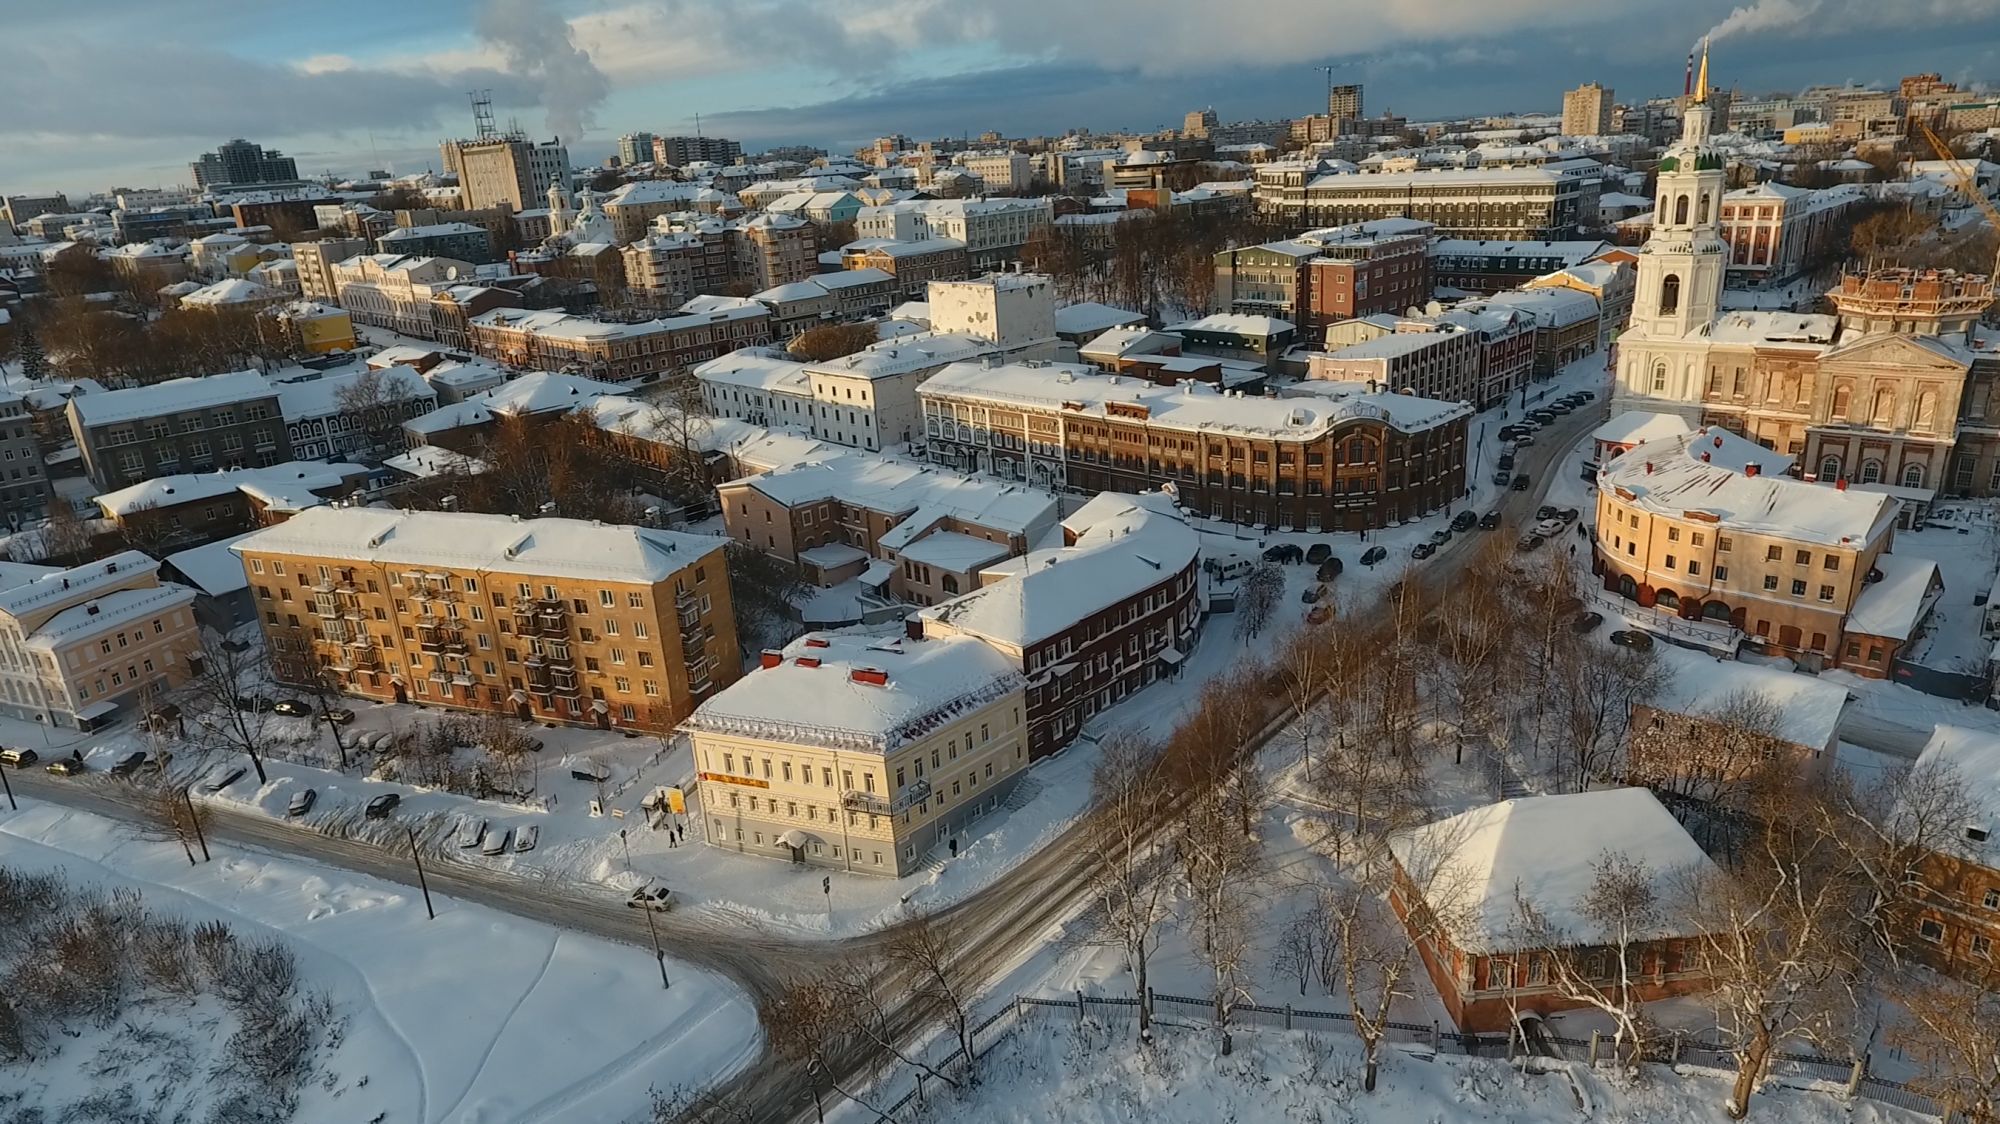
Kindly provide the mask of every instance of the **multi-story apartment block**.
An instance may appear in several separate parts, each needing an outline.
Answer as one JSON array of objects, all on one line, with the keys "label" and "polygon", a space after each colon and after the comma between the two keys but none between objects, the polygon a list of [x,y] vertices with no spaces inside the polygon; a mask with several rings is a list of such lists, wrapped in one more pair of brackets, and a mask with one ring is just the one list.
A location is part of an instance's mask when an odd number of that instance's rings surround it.
[{"label": "multi-story apartment block", "polygon": [[669,165],[677,168],[698,162],[726,165],[735,163],[743,156],[740,143],[726,138],[691,136],[667,136],[653,138],[653,158],[655,162]]},{"label": "multi-story apartment block", "polygon": [[930,281],[958,281],[970,278],[970,259],[964,244],[951,238],[932,238],[917,242],[886,242],[862,243],[843,253],[843,266],[849,270],[866,269],[883,271],[893,278],[896,294],[903,299],[923,299]]},{"label": "multi-story apartment block", "polygon": [[921,639],[812,633],[781,650],[765,652],[759,670],[707,701],[684,723],[701,783],[706,843],[744,853],[859,872],[898,877],[919,868],[933,847],[961,846],[975,836],[978,818],[998,808],[1028,766],[1023,677],[1002,655],[975,638]]},{"label": "multi-story apartment block", "polygon": [[120,246],[102,255],[120,278],[134,285],[153,290],[187,279],[189,274],[188,253],[184,247],[167,241],[154,240]]},{"label": "multi-story apartment block", "polygon": [[620,248],[627,285],[634,295],[650,302],[654,307],[677,307],[696,295],[720,293],[729,288],[733,274],[730,238],[725,224],[718,220],[705,220],[693,229],[654,232]]},{"label": "multi-story apartment block", "polygon": [[1292,322],[1271,316],[1228,313],[1214,313],[1204,317],[1167,326],[1165,330],[1181,337],[1184,353],[1213,356],[1251,363],[1268,371],[1275,370],[1279,358],[1296,339],[1296,327]]},{"label": "multi-story apartment block", "polygon": [[4,196],[0,201],[0,217],[9,227],[22,227],[30,220],[43,215],[72,213],[69,203],[62,193],[44,196],[24,195]]},{"label": "multi-story apartment block", "polygon": [[608,728],[666,731],[738,676],[739,659],[721,538],[573,520],[321,506],[237,541],[231,548],[244,562],[277,677],[293,684],[323,681],[354,695]]},{"label": "multi-story apartment block", "polygon": [[1465,494],[1465,425],[1472,408],[1461,403],[1369,392],[1359,384],[1306,381],[1298,398],[1261,398],[1190,382],[1166,388],[1077,366],[959,363],[934,375],[919,388],[928,456],[935,462],[1051,487],[1087,491],[1146,491],[1172,482],[1188,509],[1228,521],[1310,531],[1378,528],[1441,508]]},{"label": "multi-story apartment block", "polygon": [[1565,92],[1563,104],[1562,134],[1575,137],[1608,135],[1612,132],[1612,109],[1615,102],[1614,90],[1594,82],[1590,82]]},{"label": "multi-story apartment block", "polygon": [[1428,251],[1431,273],[1437,285],[1479,294],[1493,294],[1518,287],[1534,278],[1587,262],[1613,249],[1608,243],[1598,240],[1552,241],[1520,241],[1489,239],[1441,239],[1431,243]]},{"label": "multi-story apartment block", "polygon": [[1390,219],[1308,232],[1289,240],[1219,252],[1214,256],[1216,311],[1270,316],[1289,321],[1310,334],[1338,321],[1374,313],[1396,313],[1425,302],[1430,294],[1425,247],[1433,226],[1416,220]]},{"label": "multi-story apartment block", "polygon": [[386,232],[376,240],[376,251],[382,254],[453,259],[474,263],[487,263],[497,260],[491,236],[486,229],[469,223],[453,221],[421,226],[399,227]]},{"label": "multi-story apartment block", "polygon": [[997,268],[1017,259],[1034,233],[1054,222],[1053,203],[1047,198],[1003,198],[999,199],[954,199],[900,202],[861,208],[856,217],[856,236],[910,242],[935,237],[951,238],[964,243],[974,268]]},{"label": "multi-story apartment block", "polygon": [[829,587],[855,578],[902,601],[930,605],[979,587],[981,571],[1000,561],[1026,552],[1055,526],[1060,513],[1053,493],[923,466],[851,454],[787,466],[722,484],[718,489],[728,536],[795,565],[812,584]]},{"label": "multi-story apartment block", "polygon": [[983,568],[978,589],[919,611],[908,621],[910,633],[928,638],[975,637],[1004,655],[1026,678],[1029,760],[1037,760],[1066,746],[1093,717],[1158,679],[1175,677],[1198,639],[1202,617],[1198,591],[1200,539],[1169,495],[1155,491],[1141,495],[1101,493],[1061,522],[1061,541]]},{"label": "multi-story apartment block", "polygon": [[68,422],[90,478],[100,491],[111,491],[153,476],[252,466],[267,466],[293,459],[276,390],[256,371],[171,380],[148,386],[72,397],[66,407]]},{"label": "multi-story apartment block", "polygon": [[966,156],[960,163],[965,170],[978,177],[989,191],[1001,192],[1024,189],[1030,186],[1033,177],[1030,158],[1021,152]]},{"label": "multi-story apartment block", "polygon": [[930,325],[935,332],[961,334],[985,340],[1006,355],[1029,359],[1050,358],[1057,345],[1053,280],[1045,274],[995,273],[965,281],[931,281],[926,290]]},{"label": "multi-story apartment block", "polygon": [[1727,277],[1738,286],[1787,281],[1822,263],[1829,252],[1844,248],[1845,216],[1868,200],[1866,193],[1852,184],[1814,190],[1770,182],[1725,193],[1721,205],[1721,235],[1729,247]]},{"label": "multi-story apartment block", "polygon": [[474,317],[468,323],[468,345],[475,354],[513,367],[544,370],[573,370],[588,377],[618,383],[646,381],[680,374],[697,364],[738,349],[772,343],[769,309],[753,301],[713,312],[673,316],[635,323],[599,321],[554,310],[497,309]]},{"label": "multi-story apartment block", "polygon": [[137,551],[127,551],[69,569],[8,563],[0,574],[0,691],[0,712],[15,718],[88,731],[127,715],[184,682],[199,665],[200,637],[193,610],[194,589],[158,581],[159,563]]},{"label": "multi-story apartment block", "polygon": [[220,145],[217,150],[204,154],[190,165],[196,187],[203,190],[226,185],[245,185],[299,182],[296,161],[275,149],[265,149],[261,145],[238,138]]},{"label": "multi-story apartment block", "polygon": [[755,293],[751,297],[771,310],[773,334],[789,340],[817,325],[833,322],[850,322],[879,316],[889,311],[898,298],[894,277],[880,270],[858,269],[816,274],[809,278]]},{"label": "multi-story apartment block", "polygon": [[[469,316],[499,305],[513,306],[519,299],[508,291],[471,286],[475,267],[468,261],[431,257],[414,257],[397,254],[359,255],[334,264],[330,270],[337,300],[356,323],[384,328],[403,335],[461,345],[462,341],[446,340],[454,310]],[[456,298],[461,294],[466,299],[462,305]]]},{"label": "multi-story apartment block", "polygon": [[617,142],[617,155],[621,164],[628,167],[652,161],[655,138],[651,133],[642,131],[622,135]]},{"label": "multi-story apartment block", "polygon": [[811,379],[804,362],[790,359],[785,352],[774,348],[752,347],[735,351],[696,366],[693,371],[702,392],[704,410],[714,417],[740,420],[753,425],[809,429],[815,414]]},{"label": "multi-story apartment block", "polygon": [[559,184],[567,191],[573,187],[568,152],[559,139],[538,143],[516,133],[473,140],[449,140],[441,143],[441,153],[447,171],[455,171],[460,177],[460,205],[469,210],[505,206],[511,213],[540,206],[551,184]]},{"label": "multi-story apartment block", "polygon": [[293,259],[297,265],[301,295],[305,299],[335,304],[340,302],[333,272],[333,265],[367,253],[368,241],[360,238],[336,237],[313,242],[298,242],[291,245]]},{"label": "multi-story apartment block", "polygon": [[1707,621],[1811,667],[1839,667],[1868,677],[1886,677],[1902,640],[1907,640],[1932,600],[1925,589],[1936,576],[1935,563],[1894,558],[1889,552],[1899,511],[1899,501],[1879,492],[1803,481],[1784,476],[1793,459],[1715,426],[1639,443],[1599,469],[1594,568],[1608,593],[1694,621]]},{"label": "multi-story apartment block", "polygon": [[1295,162],[1261,165],[1257,170],[1256,206],[1268,219],[1289,226],[1333,226],[1386,218],[1411,218],[1433,223],[1441,234],[1462,238],[1560,239],[1595,219],[1603,168],[1595,160],[1557,160],[1534,167],[1507,169],[1452,169],[1390,173],[1323,173],[1317,164]]},{"label": "multi-story apartment block", "polygon": [[[44,460],[32,415],[21,395],[0,394],[0,472],[0,517],[12,530],[36,522],[48,515],[51,489],[43,469]],[[0,339],[4,339],[4,325],[0,325]]]},{"label": "multi-story apartment block", "polygon": [[705,189],[699,184],[667,180],[639,180],[622,185],[601,200],[602,213],[610,220],[617,244],[624,245],[644,237],[649,227],[661,216],[692,210],[697,196]]},{"label": "multi-story apartment block", "polygon": [[923,414],[916,393],[927,378],[947,365],[996,354],[996,346],[980,337],[963,333],[935,332],[923,335],[892,338],[840,359],[810,364],[806,369],[815,403],[811,432],[821,439],[872,451],[920,440]]},{"label": "multi-story apartment block", "polygon": [[1470,304],[1477,308],[1498,308],[1521,314],[1533,323],[1534,371],[1538,377],[1551,377],[1567,365],[1598,351],[1607,335],[1602,329],[1602,311],[1595,296],[1581,288],[1556,287],[1506,291]]},{"label": "multi-story apartment block", "polygon": [[1597,304],[1599,333],[1598,349],[1606,349],[1629,320],[1636,295],[1636,272],[1623,261],[1595,260],[1535,278],[1523,284],[1523,290],[1550,289],[1570,289],[1588,296]]},{"label": "multi-story apartment block", "polygon": [[818,272],[818,243],[816,230],[812,224],[802,219],[766,214],[731,225],[730,240],[734,275],[757,291],[809,278]]},{"label": "multi-story apartment block", "polygon": [[1357,122],[1364,116],[1363,86],[1359,84],[1338,84],[1330,87],[1328,93],[1327,116],[1342,125],[1339,131],[1347,131],[1348,123]]},{"label": "multi-story apartment block", "polygon": [[1482,348],[1477,335],[1454,324],[1398,323],[1394,329],[1360,341],[1309,356],[1308,378],[1364,383],[1375,389],[1439,400],[1477,402],[1482,371]]}]

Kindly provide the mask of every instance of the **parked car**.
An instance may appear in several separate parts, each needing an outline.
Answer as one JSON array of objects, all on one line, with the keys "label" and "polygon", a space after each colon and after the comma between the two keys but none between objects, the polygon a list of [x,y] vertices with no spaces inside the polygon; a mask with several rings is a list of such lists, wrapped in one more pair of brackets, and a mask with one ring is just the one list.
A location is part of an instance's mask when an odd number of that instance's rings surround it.
[{"label": "parked car", "polygon": [[1556,508],[1555,518],[1567,523],[1577,520],[1580,516],[1580,512],[1578,509],[1569,507]]},{"label": "parked car", "polygon": [[1386,560],[1386,548],[1378,545],[1370,548],[1363,553],[1360,559],[1361,563],[1366,566],[1372,566]]},{"label": "parked car", "polygon": [[1417,560],[1428,559],[1436,553],[1437,547],[1432,543],[1425,540],[1414,545],[1411,552],[1412,559]]},{"label": "parked car", "polygon": [[1531,529],[1534,534],[1547,538],[1553,538],[1560,534],[1565,526],[1560,520],[1551,518],[1542,520],[1536,523]]},{"label": "parked car", "polygon": [[1294,544],[1280,543],[1267,548],[1264,552],[1263,557],[1266,562],[1281,563],[1298,563],[1304,560],[1304,550]]},{"label": "parked car", "polygon": [[1626,647],[1641,651],[1650,650],[1653,645],[1653,640],[1650,634],[1642,631],[1634,630],[1621,630],[1611,633],[1609,640],[1615,645]]},{"label": "parked car", "polygon": [[270,712],[275,708],[276,702],[268,697],[249,695],[238,695],[235,701],[237,707],[240,711],[251,712]]},{"label": "parked car", "polygon": [[1483,530],[1490,530],[1498,528],[1502,520],[1501,513],[1496,510],[1487,512],[1479,518],[1478,525]]},{"label": "parked car", "polygon": [[480,847],[481,855],[496,856],[505,853],[512,843],[512,829],[501,828],[487,832],[485,840]]},{"label": "parked car", "polygon": [[124,777],[134,774],[147,763],[148,755],[143,751],[135,751],[127,754],[112,765],[108,772],[112,775]]},{"label": "parked car", "polygon": [[38,760],[38,755],[34,750],[23,748],[9,748],[0,751],[0,765],[18,768],[23,768],[34,765]]},{"label": "parked car", "polygon": [[1553,413],[1560,415],[1566,415],[1572,412],[1575,408],[1572,404],[1565,400],[1557,400],[1546,408]]},{"label": "parked car", "polygon": [[325,717],[334,724],[343,725],[353,722],[356,716],[354,710],[343,708],[332,708],[325,713]]},{"label": "parked car", "polygon": [[1554,506],[1545,504],[1538,508],[1536,514],[1537,521],[1546,521],[1556,517],[1558,509]]},{"label": "parked car", "polygon": [[282,699],[273,702],[269,709],[276,714],[293,717],[306,717],[312,714],[311,708],[304,702],[291,699]]},{"label": "parked car", "polygon": [[534,850],[538,842],[539,832],[539,826],[531,824],[520,828],[515,832],[514,851],[519,852],[526,852]]},{"label": "parked car", "polygon": [[1323,602],[1315,606],[1307,615],[1307,623],[1315,625],[1324,623],[1332,617],[1332,606],[1330,602]]},{"label": "parked car", "polygon": [[1517,543],[1517,548],[1522,551],[1531,551],[1536,549],[1544,543],[1546,539],[1532,532],[1523,536]]},{"label": "parked car", "polygon": [[1536,443],[1532,435],[1525,434],[1515,440],[1514,444],[1516,449],[1524,448],[1532,446]]},{"label": "parked car", "polygon": [[1331,546],[1325,543],[1315,543],[1307,548],[1305,555],[1305,563],[1317,566],[1331,556],[1332,550]]},{"label": "parked car", "polygon": [[309,812],[316,802],[317,796],[316,789],[306,788],[294,793],[287,804],[287,815],[293,817],[303,816]]},{"label": "parked car", "polygon": [[1510,486],[1513,491],[1526,491],[1530,486],[1530,477],[1526,474],[1521,474],[1514,477]]},{"label": "parked car", "polygon": [[1498,486],[1507,486],[1512,479],[1512,472],[1506,469],[1502,469],[1495,472],[1491,482]]},{"label": "parked car", "polygon": [[212,775],[212,779],[202,786],[204,791],[211,793],[220,793],[241,779],[247,772],[246,768],[239,766],[232,768],[218,771]]},{"label": "parked car", "polygon": [[1593,611],[1587,611],[1576,616],[1572,621],[1572,628],[1579,633],[1585,633],[1592,632],[1603,623],[1604,618],[1600,613]]},{"label": "parked car", "polygon": [[1302,602],[1309,605],[1318,603],[1326,594],[1324,585],[1308,585],[1302,593]]},{"label": "parked car", "polygon": [[1590,401],[1595,400],[1596,396],[1595,392],[1587,389],[1576,391],[1586,401]]},{"label": "parked car", "polygon": [[1498,469],[1511,470],[1515,467],[1515,456],[1511,453],[1504,453],[1497,459],[1496,466]]},{"label": "parked car", "polygon": [[383,819],[391,815],[399,804],[401,799],[400,793],[387,792],[378,795],[367,802],[364,811],[365,817],[371,819]]},{"label": "parked car", "polygon": [[1316,574],[1316,580],[1322,583],[1331,582],[1343,572],[1344,566],[1342,560],[1336,556],[1330,556],[1319,564]]},{"label": "parked car", "polygon": [[644,886],[634,890],[628,898],[626,903],[629,908],[645,909],[660,912],[665,912],[671,909],[670,887],[662,886],[656,887]]},{"label": "parked car", "polygon": [[1451,524],[1452,530],[1461,532],[1470,530],[1477,526],[1479,518],[1476,512],[1468,510],[1460,513],[1453,518]]},{"label": "parked car", "polygon": [[475,817],[468,817],[459,821],[455,833],[456,846],[462,849],[471,849],[479,847],[487,832],[487,825],[485,820]]},{"label": "parked car", "polygon": [[88,765],[79,757],[73,756],[52,761],[47,767],[47,772],[54,776],[67,777],[83,774],[88,771]]}]

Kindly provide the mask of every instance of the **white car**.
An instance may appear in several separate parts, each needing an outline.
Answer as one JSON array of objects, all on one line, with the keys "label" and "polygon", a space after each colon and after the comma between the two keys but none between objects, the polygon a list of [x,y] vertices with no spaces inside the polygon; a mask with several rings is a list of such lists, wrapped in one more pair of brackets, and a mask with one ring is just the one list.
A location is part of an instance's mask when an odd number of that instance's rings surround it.
[{"label": "white car", "polygon": [[538,842],[539,832],[539,826],[531,824],[519,828],[515,833],[514,848],[515,852],[526,852],[534,850]]},{"label": "white car", "polygon": [[474,849],[480,846],[487,833],[487,821],[474,817],[469,817],[459,821],[455,836],[457,846],[461,849]]},{"label": "white car", "polygon": [[497,856],[506,852],[511,842],[512,834],[511,829],[503,828],[496,828],[486,833],[485,840],[480,849],[482,854],[488,856]]}]

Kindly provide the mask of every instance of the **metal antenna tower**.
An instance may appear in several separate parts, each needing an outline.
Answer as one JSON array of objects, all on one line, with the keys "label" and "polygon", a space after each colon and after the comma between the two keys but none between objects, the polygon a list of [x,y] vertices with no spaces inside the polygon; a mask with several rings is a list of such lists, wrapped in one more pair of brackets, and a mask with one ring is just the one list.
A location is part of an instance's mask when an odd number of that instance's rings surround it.
[{"label": "metal antenna tower", "polygon": [[477,139],[489,139],[497,135],[498,131],[492,109],[491,89],[469,91],[475,122],[475,135]]}]

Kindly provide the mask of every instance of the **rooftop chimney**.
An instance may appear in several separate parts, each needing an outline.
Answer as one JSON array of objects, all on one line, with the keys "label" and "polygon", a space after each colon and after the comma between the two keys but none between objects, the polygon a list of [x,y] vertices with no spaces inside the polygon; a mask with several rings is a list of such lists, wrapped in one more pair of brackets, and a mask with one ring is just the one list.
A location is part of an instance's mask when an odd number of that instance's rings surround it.
[{"label": "rooftop chimney", "polygon": [[1760,475],[1761,465],[1756,462],[1750,462],[1745,465],[1744,474],[1748,477],[1755,477]]},{"label": "rooftop chimney", "polygon": [[816,668],[821,665],[821,661],[818,657],[803,656],[795,659],[795,664],[800,667],[811,668]]},{"label": "rooftop chimney", "polygon": [[850,671],[850,682],[869,684],[879,686],[886,686],[888,682],[888,674],[883,670],[871,668],[855,668]]},{"label": "rooftop chimney", "polygon": [[1654,466],[1652,461],[1645,462],[1645,471],[1648,475],[1652,474]]},{"label": "rooftop chimney", "polygon": [[761,652],[760,666],[767,669],[779,666],[784,662],[782,652],[774,649],[766,649]]},{"label": "rooftop chimney", "polygon": [[1713,438],[1713,443],[1716,448],[1721,448],[1723,445],[1723,437],[1719,434]]},{"label": "rooftop chimney", "polygon": [[830,647],[830,642],[823,638],[817,637],[812,637],[805,640],[806,647],[817,648],[826,648]]},{"label": "rooftop chimney", "polygon": [[1840,491],[1845,491],[1848,487],[1848,481],[1846,477],[1842,476],[1837,479],[1835,487]]}]

